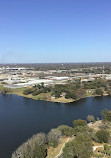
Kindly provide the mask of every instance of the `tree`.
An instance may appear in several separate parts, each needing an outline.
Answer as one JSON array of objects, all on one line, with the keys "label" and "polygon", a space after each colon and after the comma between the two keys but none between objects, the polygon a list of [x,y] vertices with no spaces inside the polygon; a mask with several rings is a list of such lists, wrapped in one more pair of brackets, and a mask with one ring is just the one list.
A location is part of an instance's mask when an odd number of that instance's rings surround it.
[{"label": "tree", "polygon": [[94,122],[95,120],[94,116],[92,115],[88,115],[87,117],[87,121],[90,122]]},{"label": "tree", "polygon": [[106,130],[99,130],[99,132],[98,130],[96,134],[97,136],[99,144],[100,143],[108,143],[109,139],[110,139],[110,135],[108,131]]},{"label": "tree", "polygon": [[101,111],[101,116],[104,118],[102,119],[107,119],[108,109],[105,109]]},{"label": "tree", "polygon": [[[34,152],[33,153],[33,157],[31,158],[45,158],[47,155],[47,150],[45,146],[36,146]],[[26,158],[27,158],[27,157],[26,156]]]},{"label": "tree", "polygon": [[102,96],[104,92],[103,91],[101,88],[97,88],[99,89],[96,89],[95,93],[98,95]]},{"label": "tree", "polygon": [[111,88],[108,88],[107,91],[107,93],[110,97],[111,95]]},{"label": "tree", "polygon": [[86,97],[86,90],[81,88],[82,89],[78,89],[76,92],[76,97],[79,99]]},{"label": "tree", "polygon": [[105,121],[111,121],[111,111],[108,111],[108,109],[103,109],[105,110],[101,111],[101,115]]},{"label": "tree", "polygon": [[54,147],[56,147],[58,145],[58,141],[59,139],[62,135],[61,131],[57,129],[50,129],[52,130],[48,133],[47,137],[48,141],[48,145]]},{"label": "tree", "polygon": [[41,83],[41,88],[44,88],[44,82]]},{"label": "tree", "polygon": [[41,146],[46,145],[47,139],[46,138],[46,134],[44,133],[39,133],[37,134],[32,137],[33,141],[35,141],[35,144],[39,146]]},{"label": "tree", "polygon": [[66,125],[61,125],[63,126],[59,126],[58,128],[62,133],[62,135],[69,136],[75,135],[74,134],[74,128],[70,127]]},{"label": "tree", "polygon": [[31,146],[28,146],[27,144],[27,147],[25,143],[24,146],[19,147],[18,150],[17,150],[12,154],[12,158],[45,158],[47,155],[47,151],[46,146],[38,146],[36,145],[32,151]]},{"label": "tree", "polygon": [[93,148],[92,140],[90,139],[91,138],[83,134],[81,134],[77,136],[76,137],[73,141],[69,142],[66,144],[64,149],[63,150],[63,158],[89,158],[91,156],[92,152],[92,146]]},{"label": "tree", "polygon": [[77,126],[75,127],[74,128],[74,132],[76,135],[82,133],[89,133],[87,132],[91,133],[92,131],[92,129],[87,126]]},{"label": "tree", "polygon": [[11,91],[9,88],[3,88],[2,93],[3,94],[5,94]]},{"label": "tree", "polygon": [[44,133],[40,133],[36,135],[35,135],[30,139],[26,142],[21,145],[12,155],[12,158],[45,158],[47,154],[46,143],[46,137]]},{"label": "tree", "polygon": [[23,94],[26,95],[30,94],[32,92],[31,88],[26,88],[28,89],[24,90]]},{"label": "tree", "polygon": [[38,84],[35,86],[39,89],[41,89],[41,85],[39,84]]},{"label": "tree", "polygon": [[65,96],[66,100],[67,99],[71,98],[76,100],[77,98],[76,93],[72,91],[73,92],[67,92]]},{"label": "tree", "polygon": [[97,137],[94,130],[90,128],[87,126],[76,126],[78,127],[74,127],[74,135],[77,135],[75,136],[82,134],[86,135],[92,139],[92,140],[97,141]]},{"label": "tree", "polygon": [[67,94],[66,92],[65,98],[68,99],[72,97],[70,92],[68,92]]},{"label": "tree", "polygon": [[74,123],[74,127],[81,126],[86,126],[87,124],[85,120],[77,119],[79,120],[74,120],[73,125]]}]

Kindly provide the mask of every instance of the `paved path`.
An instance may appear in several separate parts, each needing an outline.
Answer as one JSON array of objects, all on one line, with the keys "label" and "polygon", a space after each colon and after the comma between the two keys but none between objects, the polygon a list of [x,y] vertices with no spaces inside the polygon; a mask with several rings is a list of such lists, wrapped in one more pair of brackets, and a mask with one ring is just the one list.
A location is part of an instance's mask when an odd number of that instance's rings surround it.
[{"label": "paved path", "polygon": [[[64,148],[66,143],[70,141],[72,138],[68,138],[66,142],[65,142],[61,148],[61,149],[58,155],[53,158],[60,158],[63,152],[63,148]],[[101,124],[101,120],[99,121],[98,121],[93,124],[92,122],[88,124],[89,128],[91,126],[94,126],[96,124]],[[95,146],[94,145],[93,150],[94,152],[97,148],[102,147],[104,146],[102,145],[100,146]]]},{"label": "paved path", "polygon": [[58,158],[62,155],[63,151],[63,147],[64,148],[66,143],[69,141],[70,141],[71,138],[68,138],[66,142],[65,142],[61,148],[61,149],[58,155],[53,158]]}]

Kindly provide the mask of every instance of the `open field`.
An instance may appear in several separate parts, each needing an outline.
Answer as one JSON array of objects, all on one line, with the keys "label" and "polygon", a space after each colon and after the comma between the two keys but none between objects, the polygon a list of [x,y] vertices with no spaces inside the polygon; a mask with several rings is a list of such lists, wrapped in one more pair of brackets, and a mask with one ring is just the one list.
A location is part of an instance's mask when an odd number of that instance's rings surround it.
[{"label": "open field", "polygon": [[66,99],[64,96],[59,98],[53,98],[52,96],[51,101],[54,102],[58,102],[65,103],[69,103],[74,101],[74,99]]}]

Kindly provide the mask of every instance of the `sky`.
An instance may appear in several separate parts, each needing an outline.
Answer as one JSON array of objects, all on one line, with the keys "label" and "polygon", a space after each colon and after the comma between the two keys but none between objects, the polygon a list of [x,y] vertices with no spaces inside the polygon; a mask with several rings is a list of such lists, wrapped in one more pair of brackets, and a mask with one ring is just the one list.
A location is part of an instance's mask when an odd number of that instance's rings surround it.
[{"label": "sky", "polygon": [[72,63],[81,62],[111,62],[111,0],[0,0],[0,63],[65,63],[74,62]]}]

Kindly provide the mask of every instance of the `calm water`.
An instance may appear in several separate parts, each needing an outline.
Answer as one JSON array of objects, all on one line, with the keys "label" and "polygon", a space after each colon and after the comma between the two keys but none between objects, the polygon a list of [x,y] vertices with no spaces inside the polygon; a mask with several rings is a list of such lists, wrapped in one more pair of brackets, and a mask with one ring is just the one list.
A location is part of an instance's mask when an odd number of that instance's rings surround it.
[{"label": "calm water", "polygon": [[111,110],[111,98],[109,97],[100,97],[83,99],[79,101],[72,103],[68,104],[54,103],[42,101],[38,101],[21,97],[20,97],[16,95],[4,95],[0,94],[0,158],[9,158],[11,157],[11,153],[21,144],[34,134],[38,132],[47,132],[52,128],[54,128],[60,125],[65,124],[72,126],[74,125],[72,123],[74,119],[82,118],[80,119],[86,119],[87,115],[90,114],[94,115],[95,117],[99,117],[100,115],[100,111],[104,109],[105,108],[107,108]]}]

